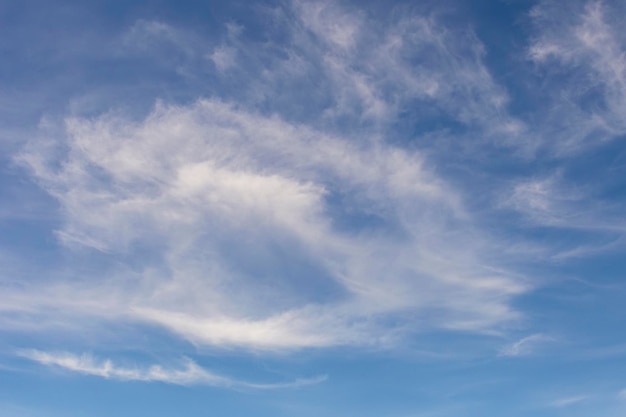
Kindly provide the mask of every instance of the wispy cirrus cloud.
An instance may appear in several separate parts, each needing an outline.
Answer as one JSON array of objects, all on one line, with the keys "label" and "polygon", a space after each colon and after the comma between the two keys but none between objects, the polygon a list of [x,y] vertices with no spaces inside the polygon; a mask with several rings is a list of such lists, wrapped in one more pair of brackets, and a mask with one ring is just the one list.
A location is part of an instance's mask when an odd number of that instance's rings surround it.
[{"label": "wispy cirrus cloud", "polygon": [[229,24],[220,42],[215,43],[208,54],[201,47],[195,52],[199,56],[207,56],[214,66],[223,89],[216,91],[217,95],[258,107],[263,107],[292,118],[327,127],[348,126],[352,129],[385,130],[402,115],[427,128],[436,121],[449,120],[469,130],[480,130],[484,136],[512,146],[526,147],[520,136],[526,128],[523,122],[507,113],[508,93],[493,78],[484,60],[485,48],[470,27],[459,29],[445,25],[432,13],[420,13],[401,6],[388,11],[388,22],[347,3],[325,1],[309,2],[293,1],[278,7],[259,10],[275,29],[265,33],[262,42],[246,34],[246,29],[232,30],[233,24]]},{"label": "wispy cirrus cloud", "polygon": [[541,333],[537,333],[523,338],[502,348],[499,353],[500,356],[507,357],[518,357],[532,355],[539,348],[543,345],[555,341],[553,337]]},{"label": "wispy cirrus cloud", "polygon": [[556,231],[565,230],[578,234],[579,238],[573,237],[567,242],[545,244],[540,251],[552,260],[562,260],[570,258],[590,256],[620,250],[623,246],[625,227],[621,214],[619,198],[598,198],[598,196],[606,192],[600,182],[573,181],[565,177],[562,171],[554,174],[539,177],[514,180],[510,184],[510,189],[503,193],[499,202],[499,207],[516,212],[525,226]]},{"label": "wispy cirrus cloud", "polygon": [[106,259],[115,271],[92,270],[80,277],[52,275],[45,283],[12,287],[0,297],[13,329],[22,320],[37,328],[61,322],[65,327],[81,326],[78,316],[109,324],[157,325],[195,344],[263,350],[282,350],[343,345],[385,346],[422,329],[440,329],[492,333],[523,315],[511,306],[511,299],[531,289],[527,280],[497,262],[501,244],[490,239],[464,205],[464,193],[443,178],[426,155],[410,146],[398,146],[392,123],[410,113],[420,127],[441,119],[475,132],[475,136],[514,145],[526,126],[507,112],[508,94],[493,78],[484,62],[485,48],[471,29],[456,30],[429,14],[391,12],[387,24],[340,4],[295,2],[265,11],[280,30],[267,32],[262,43],[245,34],[245,27],[229,23],[221,41],[199,42],[200,36],[162,22],[140,19],[118,37],[118,43],[161,61],[183,79],[203,78],[213,68],[215,96],[176,105],[161,100],[149,114],[141,116],[112,111],[84,117],[79,113],[64,119],[62,128],[42,140],[33,140],[16,159],[60,206],[56,235],[62,250]]},{"label": "wispy cirrus cloud", "polygon": [[588,400],[591,397],[588,395],[577,395],[579,396],[564,397],[556,399],[549,403],[549,407],[559,408],[563,408],[573,406],[573,405],[582,403]]},{"label": "wispy cirrus cloud", "polygon": [[[5,293],[6,306],[19,304],[41,314],[51,308],[110,318],[129,318],[160,325],[196,343],[264,349],[277,349],[354,344],[386,343],[385,321],[392,317],[412,317],[413,329],[430,327],[492,332],[499,324],[519,317],[506,301],[527,289],[527,284],[482,260],[481,244],[488,248],[489,242],[474,229],[457,193],[429,169],[421,154],[376,142],[358,142],[238,109],[222,102],[204,100],[187,107],[161,105],[148,117],[139,123],[109,114],[93,120],[69,119],[63,147],[67,149],[60,160],[37,142],[19,158],[63,207],[64,224],[57,234],[67,247],[85,247],[115,255],[130,254],[142,260],[142,272],[137,279],[83,281],[82,286],[64,284],[29,290],[31,303],[18,293]],[[48,299],[41,291],[62,294]],[[363,220],[353,224],[354,215]]]},{"label": "wispy cirrus cloud", "polygon": [[558,2],[546,1],[536,6],[531,13],[537,34],[529,49],[529,57],[548,73],[558,75],[548,78],[558,90],[558,95],[553,95],[545,134],[550,146],[564,153],[576,152],[589,146],[596,146],[604,141],[624,135],[626,127],[623,121],[626,113],[626,60],[624,56],[626,41],[618,27],[619,21],[611,18],[611,14],[619,5],[600,1],[572,2],[564,11]]},{"label": "wispy cirrus cloud", "polygon": [[43,365],[54,367],[81,374],[99,377],[107,379],[126,381],[157,382],[179,385],[206,385],[227,388],[274,389],[295,388],[322,382],[327,378],[323,376],[309,379],[299,379],[292,382],[280,383],[256,383],[238,380],[216,374],[205,369],[190,359],[185,359],[183,367],[179,369],[173,368],[168,369],[158,365],[154,365],[146,368],[134,367],[125,367],[116,365],[111,359],[99,360],[91,355],[86,354],[78,355],[66,352],[47,352],[36,350],[21,350],[18,355]]},{"label": "wispy cirrus cloud", "polygon": [[343,10],[332,2],[309,3],[295,2],[299,18],[314,38],[331,47],[321,49],[324,74],[332,81],[336,105],[328,110],[340,115],[351,109],[361,109],[360,116],[386,122],[394,121],[399,112],[410,112],[417,120],[443,116],[464,124],[471,128],[478,127],[485,133],[514,143],[516,138],[524,129],[523,123],[507,114],[508,96],[505,89],[495,82],[483,61],[484,47],[470,28],[458,30],[442,25],[434,15],[406,13],[400,8],[392,12],[392,24],[383,27],[365,14]]},{"label": "wispy cirrus cloud", "polygon": [[[621,140],[626,131],[623,123],[626,95],[624,88],[624,53],[626,40],[618,28],[623,9],[617,2],[587,1],[572,1],[565,8],[557,1],[542,1],[533,6],[528,15],[531,23],[529,45],[525,56],[535,65],[534,81],[539,88],[531,93],[536,100],[532,112],[533,124],[527,124],[523,139],[532,143],[538,153],[529,152],[528,170],[519,176],[512,176],[493,199],[497,207],[506,211],[512,210],[520,215],[512,225],[525,237],[519,247],[551,261],[595,256],[601,253],[615,252],[622,249],[625,228],[620,209],[622,203],[620,195],[611,191],[620,186],[614,180],[621,169],[619,154],[608,166],[595,166],[593,158],[587,158],[583,151],[600,153],[601,145]],[[528,231],[533,229],[548,233],[540,240],[527,240]],[[563,239],[562,233],[568,233],[568,239]],[[582,168],[587,174],[580,175]]]}]

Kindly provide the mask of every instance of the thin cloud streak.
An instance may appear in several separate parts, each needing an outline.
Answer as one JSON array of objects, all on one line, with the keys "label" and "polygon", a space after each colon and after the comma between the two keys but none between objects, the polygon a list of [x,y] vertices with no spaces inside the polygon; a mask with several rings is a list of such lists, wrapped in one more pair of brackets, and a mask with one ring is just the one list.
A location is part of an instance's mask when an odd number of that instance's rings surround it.
[{"label": "thin cloud streak", "polygon": [[589,399],[591,397],[588,395],[581,395],[577,396],[567,397],[557,399],[549,403],[549,407],[560,408],[564,408],[572,406],[583,402]]},{"label": "thin cloud streak", "polygon": [[233,379],[213,373],[201,367],[190,359],[185,359],[183,369],[168,369],[158,365],[154,365],[147,368],[131,367],[124,367],[117,365],[110,359],[99,360],[88,354],[77,355],[65,352],[47,352],[36,350],[23,350],[17,353],[20,356],[46,366],[55,367],[85,375],[96,376],[101,378],[125,381],[158,382],[179,385],[204,385],[227,388],[244,388],[264,390],[294,388],[320,383],[326,380],[326,375],[307,379],[298,379],[292,382],[278,383],[255,383]]},{"label": "thin cloud streak", "polygon": [[499,353],[499,356],[506,357],[517,357],[528,356],[534,354],[540,346],[550,342],[555,342],[554,338],[544,334],[538,333],[523,338],[513,343],[502,348]]}]

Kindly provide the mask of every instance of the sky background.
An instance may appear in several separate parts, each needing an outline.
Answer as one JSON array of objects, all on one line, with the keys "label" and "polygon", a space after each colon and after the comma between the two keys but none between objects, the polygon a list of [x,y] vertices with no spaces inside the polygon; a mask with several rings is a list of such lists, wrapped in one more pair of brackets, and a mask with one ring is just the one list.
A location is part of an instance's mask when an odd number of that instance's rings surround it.
[{"label": "sky background", "polygon": [[0,0],[0,417],[216,416],[303,417],[626,416],[626,215],[626,3],[619,1],[288,1],[24,1]]}]

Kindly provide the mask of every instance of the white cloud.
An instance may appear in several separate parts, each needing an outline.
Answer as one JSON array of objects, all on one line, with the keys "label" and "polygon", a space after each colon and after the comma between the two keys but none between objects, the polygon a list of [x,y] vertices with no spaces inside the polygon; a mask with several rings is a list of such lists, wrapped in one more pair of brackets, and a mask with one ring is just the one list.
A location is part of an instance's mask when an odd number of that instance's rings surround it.
[{"label": "white cloud", "polygon": [[365,138],[356,140],[325,134],[308,127],[245,111],[216,100],[204,100],[186,107],[160,105],[144,121],[131,121],[115,115],[67,120],[67,135],[55,150],[35,141],[20,158],[46,190],[58,199],[66,219],[57,236],[71,248],[88,247],[118,257],[132,256],[142,269],[126,277],[119,271],[113,279],[96,276],[76,282],[61,280],[42,287],[3,293],[5,310],[26,309],[33,315],[61,315],[69,320],[78,312],[109,321],[131,320],[158,324],[195,343],[261,349],[282,349],[353,344],[386,344],[397,331],[385,325],[392,316],[407,332],[429,327],[493,332],[499,325],[519,317],[507,301],[526,290],[527,284],[484,260],[494,247],[472,224],[458,194],[432,172],[422,155]]},{"label": "white cloud", "polygon": [[[223,87],[230,87],[227,94],[219,88],[220,96],[287,115],[296,114],[298,118],[323,125],[340,125],[346,123],[353,129],[382,129],[397,120],[399,113],[409,114],[416,123],[425,123],[442,118],[459,122],[468,128],[480,131],[480,136],[511,146],[527,146],[520,139],[526,128],[522,122],[507,113],[508,96],[506,90],[496,83],[484,62],[485,49],[473,31],[447,27],[432,15],[416,13],[413,9],[389,11],[388,21],[340,3],[328,1],[294,1],[281,7],[265,10],[264,19],[271,23],[272,28],[262,42],[239,36],[243,28],[238,25],[236,31],[230,29],[209,55],[214,64]],[[200,49],[203,58],[208,55]]]},{"label": "white cloud", "polygon": [[219,71],[225,71],[234,66],[236,62],[236,50],[233,48],[225,46],[220,46],[215,49],[210,55],[209,57]]},{"label": "white cloud", "polygon": [[557,408],[562,408],[571,406],[577,404],[581,403],[589,399],[589,395],[579,395],[581,396],[576,396],[559,398],[551,402],[550,402],[549,406]]},{"label": "white cloud", "polygon": [[324,41],[325,45],[329,46],[332,50],[335,48],[342,52],[348,51],[356,46],[361,31],[365,23],[363,16],[353,10],[345,10],[338,6],[335,2],[323,0],[324,1],[307,1],[295,0],[292,4],[306,28],[313,32],[317,36]]},{"label": "white cloud", "polygon": [[81,374],[123,381],[160,382],[171,384],[182,385],[204,385],[231,388],[273,389],[292,388],[319,383],[325,380],[325,376],[308,379],[299,379],[292,382],[269,384],[247,382],[218,375],[208,371],[189,359],[185,359],[183,369],[168,369],[158,365],[154,365],[147,368],[131,367],[125,367],[119,366],[109,359],[99,360],[88,354],[77,355],[65,352],[47,352],[36,350],[22,350],[18,355],[44,365],[56,367]]},{"label": "white cloud", "polygon": [[610,240],[604,239],[598,243],[588,239],[589,247],[570,248],[557,256],[561,257],[574,256],[578,253],[588,253],[600,248],[610,249],[619,244],[619,238],[626,230],[626,226],[622,220],[620,211],[613,205],[595,197],[598,191],[593,184],[574,184],[564,179],[561,173],[548,176],[521,180],[513,183],[499,203],[501,207],[515,210],[524,216],[526,220],[536,225],[560,228],[573,229],[612,236]]},{"label": "white cloud", "polygon": [[611,12],[620,17],[620,11],[614,10],[614,6],[598,1],[592,1],[580,8],[580,2],[572,2],[571,6],[564,9],[559,2],[545,1],[535,7],[531,15],[535,23],[537,35],[529,49],[529,57],[548,72],[558,74],[552,80],[555,93],[542,134],[547,145],[552,146],[564,153],[576,151],[622,135],[626,132],[624,120],[626,113],[626,60],[625,55],[626,41],[618,26],[619,18],[611,19]]},{"label": "white cloud", "polygon": [[[478,127],[488,135],[495,135],[514,144],[524,129],[523,124],[506,113],[507,92],[495,82],[482,60],[484,55],[483,45],[471,31],[457,31],[442,25],[436,18],[398,10],[393,14],[392,24],[384,26],[363,14],[351,13],[326,2],[306,2],[307,7],[297,7],[300,19],[323,44],[330,43],[341,48],[323,48],[322,60],[327,76],[333,83],[337,105],[326,113],[341,116],[361,108],[360,116],[383,122],[393,121],[399,111],[406,111],[408,106],[422,110],[413,116],[418,120],[437,108],[443,110],[443,114],[471,127]],[[335,40],[336,34],[330,28],[342,28],[342,41]],[[324,16],[323,25],[318,22],[320,14]],[[315,9],[314,13],[308,12],[309,7]]]},{"label": "white cloud", "polygon": [[580,224],[579,217],[576,212],[577,206],[584,194],[575,189],[567,189],[558,174],[546,177],[520,181],[513,186],[509,195],[502,201],[502,205],[523,213],[527,218],[539,224],[557,226]]},{"label": "white cloud", "polygon": [[[386,23],[332,2],[297,2],[271,11],[272,25],[282,28],[277,41],[269,31],[262,44],[242,36],[244,27],[229,23],[222,41],[203,42],[194,34],[161,22],[138,20],[126,34],[125,45],[150,51],[176,66],[180,60],[172,60],[167,48],[180,49],[186,71],[201,74],[206,68],[192,68],[210,58],[224,87],[230,100],[206,99],[182,106],[160,103],[144,120],[110,113],[91,118],[67,118],[63,134],[32,142],[18,159],[60,204],[63,222],[55,233],[61,243],[89,258],[91,249],[123,264],[132,258],[133,266],[113,272],[89,271],[95,276],[52,278],[45,285],[14,289],[0,296],[6,314],[16,311],[33,327],[52,322],[78,326],[77,313],[94,320],[157,324],[194,343],[270,350],[341,345],[386,345],[406,333],[432,328],[495,333],[504,324],[521,317],[509,300],[529,289],[529,284],[497,263],[501,247],[475,225],[462,200],[462,193],[443,181],[423,153],[388,144],[385,128],[403,111],[413,112],[416,122],[441,117],[459,122],[483,137],[515,140],[526,127],[507,113],[508,93],[494,81],[484,62],[485,49],[472,31],[445,27],[435,16],[395,11]],[[292,108],[301,108],[304,122],[293,122]],[[20,321],[11,315],[11,327]],[[214,45],[207,56],[206,45]]]},{"label": "white cloud", "polygon": [[541,333],[537,333],[523,338],[513,343],[502,348],[499,353],[500,356],[511,357],[517,357],[531,355],[542,345],[554,341],[554,338]]}]

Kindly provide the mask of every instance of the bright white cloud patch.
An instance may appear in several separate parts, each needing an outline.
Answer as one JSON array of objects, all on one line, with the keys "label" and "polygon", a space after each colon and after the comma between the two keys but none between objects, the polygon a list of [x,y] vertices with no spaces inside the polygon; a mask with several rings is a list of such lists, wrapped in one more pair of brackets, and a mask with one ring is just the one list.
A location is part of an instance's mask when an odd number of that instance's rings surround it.
[{"label": "bright white cloud patch", "polygon": [[[365,138],[342,138],[239,109],[223,102],[204,100],[187,107],[159,105],[143,122],[108,114],[93,120],[69,119],[61,156],[36,142],[20,157],[47,190],[60,201],[65,221],[57,236],[68,246],[84,246],[116,255],[132,254],[142,262],[141,278],[109,280],[95,277],[85,288],[53,287],[49,291],[64,292],[63,299],[88,298],[101,305],[85,313],[114,310],[117,316],[158,324],[196,343],[264,349],[296,348],[342,344],[384,344],[393,332],[382,324],[391,316],[411,318],[410,330],[431,327],[488,331],[518,316],[507,300],[525,290],[526,286],[482,259],[489,242],[472,226],[457,194],[431,171],[421,155]],[[82,309],[82,305],[60,302],[65,308]]]}]

